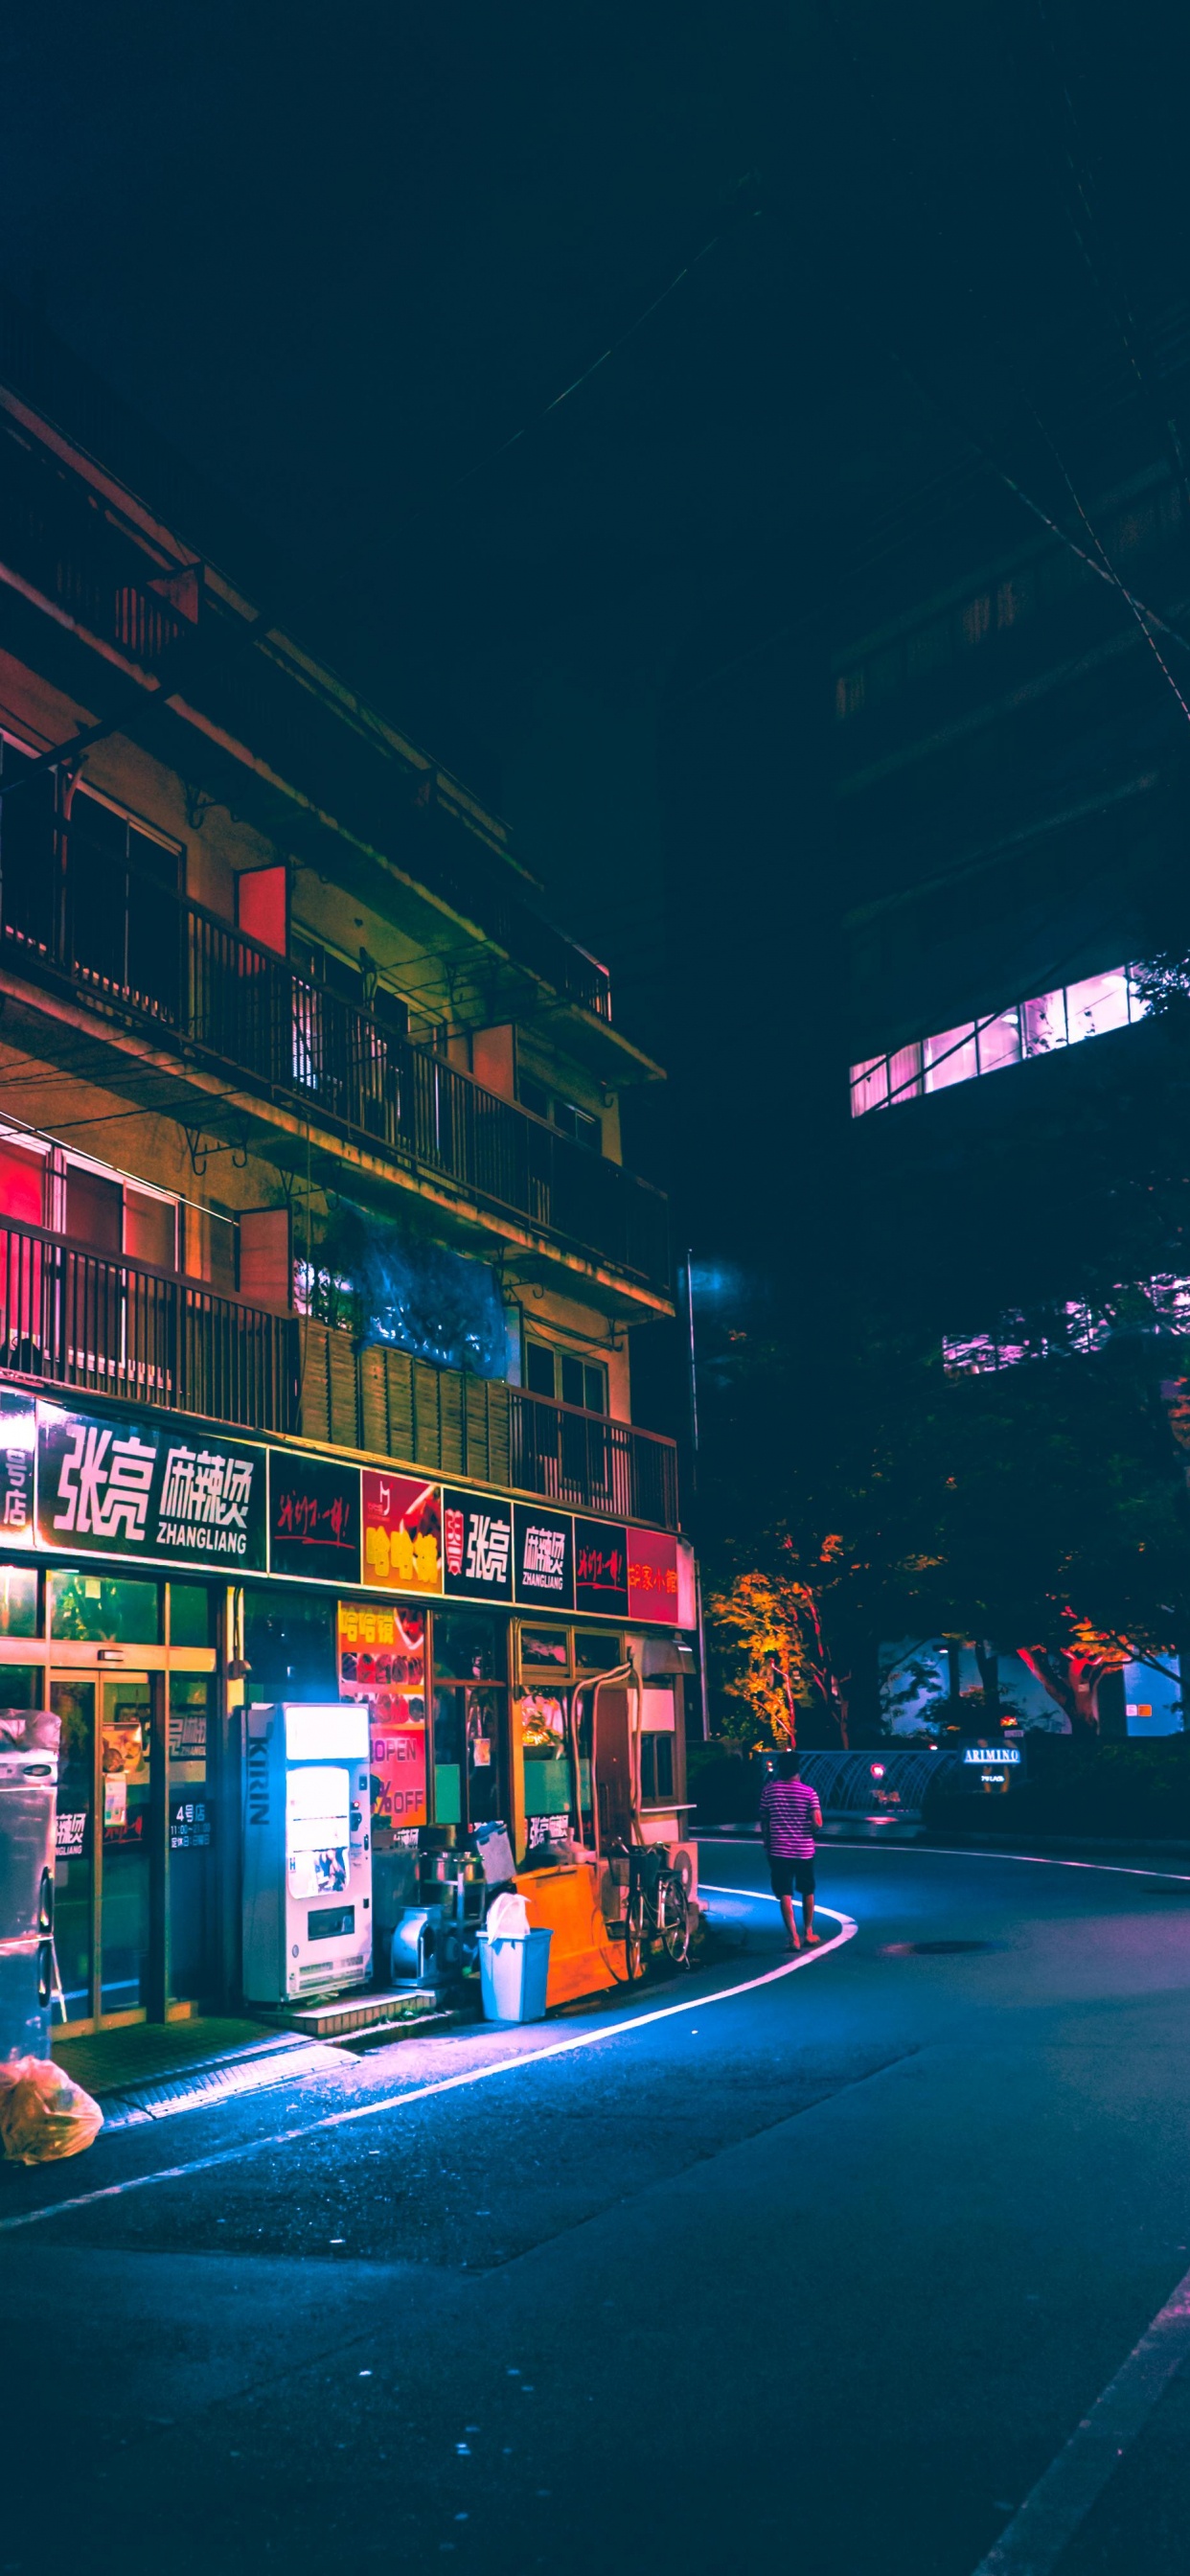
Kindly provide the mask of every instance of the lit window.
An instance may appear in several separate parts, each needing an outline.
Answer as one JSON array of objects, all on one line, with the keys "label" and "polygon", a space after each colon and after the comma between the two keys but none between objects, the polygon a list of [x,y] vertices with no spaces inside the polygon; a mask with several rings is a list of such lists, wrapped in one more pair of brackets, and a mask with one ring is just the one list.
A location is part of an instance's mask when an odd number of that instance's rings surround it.
[{"label": "lit window", "polygon": [[1066,1044],[1065,994],[1061,989],[1025,1002],[1023,1006],[1024,1052],[1029,1057],[1047,1053]]},{"label": "lit window", "polygon": [[889,1058],[889,1098],[894,1103],[920,1094],[922,1088],[921,1067],[922,1050],[920,1041],[895,1051]]},{"label": "lit window", "polygon": [[927,1039],[924,1043],[925,1091],[931,1092],[975,1078],[979,1069],[973,1023],[969,1022]]},{"label": "lit window", "polygon": [[853,1067],[851,1071],[851,1115],[858,1118],[869,1111],[884,1107],[888,1102],[888,1059],[881,1056]]},{"label": "lit window", "polygon": [[979,1024],[978,1033],[979,1070],[982,1075],[1021,1060],[1020,1010],[1015,1007]]},{"label": "lit window", "polygon": [[1070,1043],[1128,1025],[1128,972],[1122,968],[1083,980],[1067,988],[1066,997],[1068,1039]]}]

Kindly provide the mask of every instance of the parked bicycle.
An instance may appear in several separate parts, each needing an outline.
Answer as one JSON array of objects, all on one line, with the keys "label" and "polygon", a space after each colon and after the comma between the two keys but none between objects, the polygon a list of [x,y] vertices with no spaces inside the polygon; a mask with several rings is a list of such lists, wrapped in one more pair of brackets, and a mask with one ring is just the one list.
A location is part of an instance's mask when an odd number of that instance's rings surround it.
[{"label": "parked bicycle", "polygon": [[625,1956],[628,1981],[635,1982],[641,1977],[648,1952],[659,1943],[674,1966],[686,1963],[690,1944],[690,1908],[686,1886],[681,1875],[667,1865],[663,1850],[637,1847],[629,1852],[630,1872],[625,1921]]}]

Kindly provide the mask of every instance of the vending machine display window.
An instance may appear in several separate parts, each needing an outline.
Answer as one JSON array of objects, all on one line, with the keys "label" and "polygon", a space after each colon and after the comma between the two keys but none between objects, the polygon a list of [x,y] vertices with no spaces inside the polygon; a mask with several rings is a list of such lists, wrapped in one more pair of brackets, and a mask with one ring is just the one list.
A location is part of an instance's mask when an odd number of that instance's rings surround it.
[{"label": "vending machine display window", "polygon": [[286,1795],[286,1848],[289,1894],[296,1899],[322,1898],[343,1893],[349,1884],[350,1812],[350,1774],[341,1766],[312,1765],[289,1773]]}]

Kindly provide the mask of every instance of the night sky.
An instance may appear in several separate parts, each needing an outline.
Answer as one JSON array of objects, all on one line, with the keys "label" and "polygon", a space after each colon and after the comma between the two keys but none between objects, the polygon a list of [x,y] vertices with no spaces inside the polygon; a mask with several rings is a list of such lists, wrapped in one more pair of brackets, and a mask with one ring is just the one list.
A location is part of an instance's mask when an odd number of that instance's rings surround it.
[{"label": "night sky", "polygon": [[[1025,388],[1092,466],[1091,418],[1111,413],[1127,335],[1183,289],[1189,230],[1181,181],[1188,39],[1184,12],[1146,0],[1124,12],[1015,0],[989,5],[694,5],[420,0],[420,5],[51,4],[8,28],[0,54],[0,276],[265,529],[289,562],[294,621],[507,815],[563,918],[613,964],[620,1018],[676,1065],[682,1223],[710,1244],[741,1225],[804,1092],[800,1052],[831,1043],[827,677],[830,634],[847,630],[858,565],[892,608],[953,568],[962,512],[984,511],[988,543],[1013,542],[1018,507],[973,456],[962,425],[974,422],[1053,500],[1053,465],[1022,402]],[[611,345],[613,353],[562,405],[547,406]]]}]

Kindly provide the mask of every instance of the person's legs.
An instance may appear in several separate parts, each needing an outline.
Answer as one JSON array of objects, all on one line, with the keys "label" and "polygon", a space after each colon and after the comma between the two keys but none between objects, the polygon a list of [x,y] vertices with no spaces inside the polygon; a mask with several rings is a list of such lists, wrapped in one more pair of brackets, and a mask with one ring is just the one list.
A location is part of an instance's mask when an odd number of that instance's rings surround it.
[{"label": "person's legs", "polygon": [[816,1946],[821,1938],[813,1929],[815,1902],[815,1868],[812,1860],[799,1867],[796,1876],[796,1885],[802,1901],[804,1935],[807,1946]]},{"label": "person's legs", "polygon": [[795,1872],[792,1861],[776,1856],[770,1856],[769,1867],[772,1892],[779,1900],[788,1945],[793,1951],[801,1948],[797,1930],[794,1901]]}]

